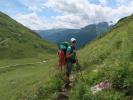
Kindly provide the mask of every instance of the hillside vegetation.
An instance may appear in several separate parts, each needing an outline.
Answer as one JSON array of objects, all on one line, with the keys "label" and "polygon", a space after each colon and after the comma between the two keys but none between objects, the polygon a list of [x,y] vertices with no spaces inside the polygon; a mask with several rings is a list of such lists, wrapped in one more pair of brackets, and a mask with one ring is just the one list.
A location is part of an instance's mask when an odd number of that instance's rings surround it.
[{"label": "hillside vegetation", "polygon": [[[81,69],[83,74],[83,79],[80,74],[78,76],[77,74],[77,79],[74,83],[74,85],[70,91],[69,92],[69,99],[72,100],[132,100],[133,96],[133,32],[133,15],[122,19],[115,25],[108,32],[101,36],[96,39],[89,44],[85,46],[85,47],[78,51],[78,55],[79,61],[82,67]],[[45,100],[51,99],[50,100],[56,97],[56,93],[60,90],[63,83],[63,82],[60,76],[60,79],[59,76],[55,76],[47,85],[38,90],[36,97],[36,100],[42,100],[47,99]],[[104,90],[96,93],[97,94],[92,94],[90,88],[103,81],[108,80],[112,85],[111,89]],[[75,71],[74,74],[76,73]]]},{"label": "hillside vegetation", "polygon": [[[83,49],[79,51],[79,60],[85,71],[84,75],[85,81],[84,83],[81,78],[77,83],[70,93],[70,96],[71,100],[120,100],[130,100],[133,95],[133,32],[133,15],[130,16],[122,19],[108,32],[94,41],[93,41],[88,45],[86,45]],[[112,84],[112,88],[109,90],[105,90],[94,95],[90,92],[90,87],[94,86],[104,80],[108,80]]]},{"label": "hillside vegetation", "polygon": [[[0,43],[0,83],[0,97],[3,100],[52,100],[56,97],[58,92],[61,88],[63,84],[63,75],[56,72],[55,67],[56,63],[55,52],[55,47],[54,45],[42,40],[42,39],[28,29],[19,24],[6,15],[2,13],[0,15],[0,38],[1,36]],[[79,59],[79,63],[81,64],[82,68],[81,68],[83,75],[84,81],[81,76],[73,72],[77,76],[77,80],[75,81],[74,85],[69,92],[69,99],[72,100],[132,100],[133,96],[133,33],[132,35],[133,29],[133,15],[122,19],[111,29],[105,34],[99,37],[83,48],[79,50],[77,55]],[[90,87],[94,86],[104,80],[108,80],[112,84],[112,88],[95,93],[97,94],[92,94]],[[26,65],[19,65],[15,66],[7,67],[7,65],[13,64],[17,63]],[[47,61],[42,63],[38,63],[38,61],[43,61]],[[36,63],[31,65],[26,63]],[[20,59],[14,59],[16,58],[22,58]]]},{"label": "hillside vegetation", "polygon": [[52,75],[49,73],[53,72],[54,68],[56,65],[55,58],[56,52],[56,46],[53,44],[43,40],[34,32],[20,24],[11,18],[7,15],[1,12],[0,13],[0,100],[27,100],[29,96],[33,96],[36,91],[37,91],[39,87],[45,85],[46,82],[50,79]]},{"label": "hillside vegetation", "polygon": [[44,52],[48,52],[50,53],[55,51],[55,45],[54,45],[43,40],[34,32],[27,28],[23,26],[14,20],[12,19],[8,16],[1,12],[0,13],[0,59],[15,58],[24,58],[35,57]]}]

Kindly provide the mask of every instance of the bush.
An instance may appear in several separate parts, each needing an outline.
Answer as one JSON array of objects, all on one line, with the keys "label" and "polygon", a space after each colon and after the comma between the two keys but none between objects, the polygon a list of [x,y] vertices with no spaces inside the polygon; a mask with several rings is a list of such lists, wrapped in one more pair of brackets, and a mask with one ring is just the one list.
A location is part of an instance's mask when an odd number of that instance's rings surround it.
[{"label": "bush", "polygon": [[73,88],[72,89],[70,92],[70,100],[88,100],[88,94],[87,96],[88,91],[86,86],[88,86],[86,84],[80,81],[81,82],[76,83],[76,86]]},{"label": "bush", "polygon": [[126,98],[124,94],[111,89],[109,90],[103,90],[102,92],[98,92],[98,93],[92,96],[90,100],[128,100],[127,97]]},{"label": "bush", "polygon": [[38,88],[38,89],[34,96],[27,98],[30,100],[50,100],[55,98],[56,97],[56,93],[61,89],[63,84],[63,80],[60,79],[64,77],[61,76],[63,75],[57,74],[49,80],[45,85],[45,86]]},{"label": "bush", "polygon": [[91,79],[93,78],[93,80],[95,80],[93,83],[97,82],[101,80],[101,81],[105,80],[109,80],[112,84],[112,87],[117,91],[123,92],[126,96],[130,96],[133,95],[132,92],[133,94],[133,78],[132,80],[133,74],[133,69],[129,63],[124,62],[120,63],[117,63],[116,66],[114,66],[115,64],[112,66],[100,68],[98,72],[97,72],[95,76],[91,76],[90,80]]}]

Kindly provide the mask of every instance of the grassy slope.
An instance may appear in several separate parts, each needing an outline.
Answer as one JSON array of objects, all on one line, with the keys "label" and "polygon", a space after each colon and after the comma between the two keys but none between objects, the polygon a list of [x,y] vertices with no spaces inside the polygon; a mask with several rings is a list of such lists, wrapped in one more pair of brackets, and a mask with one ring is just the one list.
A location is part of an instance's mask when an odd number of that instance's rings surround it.
[{"label": "grassy slope", "polygon": [[[107,33],[93,41],[89,44],[87,45],[79,51],[78,50],[78,55],[79,61],[82,67],[82,70],[84,70],[83,76],[84,78],[84,81],[80,75],[77,75],[77,79],[74,86],[71,90],[69,94],[69,96],[70,100],[126,100],[130,100],[128,96],[132,97],[133,89],[133,78],[132,80],[133,74],[133,34],[132,36],[133,28],[133,15],[128,17],[121,20]],[[56,94],[60,89],[64,83],[61,79],[61,77],[62,76],[58,75],[53,78],[44,86],[36,93],[36,97],[33,97],[34,99],[39,100],[52,100],[57,96]],[[111,89],[102,91],[103,92],[99,92],[96,94],[94,96],[90,90],[90,86],[91,87],[107,79],[111,82],[113,86]]]},{"label": "grassy slope", "polygon": [[47,61],[46,63],[30,65],[22,66],[11,67],[9,68],[0,69],[0,100],[15,100],[22,99],[22,100],[29,97],[34,95],[34,94],[38,89],[39,87],[44,86],[45,86],[45,84],[52,76],[51,72],[56,71],[54,71],[55,61],[51,60],[52,61]]},{"label": "grassy slope", "polygon": [[[54,59],[55,59],[55,56],[56,46],[41,39],[38,35],[27,28],[18,23],[17,22],[1,12],[0,13],[0,100],[16,100],[20,99],[25,100],[23,99],[27,97],[34,94],[35,91],[41,86],[45,85],[45,82],[49,80],[51,71],[53,71],[56,63]],[[33,65],[24,65],[22,64],[33,63],[42,61],[46,61],[44,60],[48,61],[46,63],[42,63],[42,64],[37,63]],[[15,65],[17,64],[21,64],[24,66],[17,66],[5,67],[11,65]]]},{"label": "grassy slope", "polygon": [[[120,20],[108,33],[101,37],[100,37],[88,45],[85,46],[85,48],[81,49],[78,56],[79,56],[79,60],[81,64],[87,71],[84,75],[85,79],[86,79],[86,83],[82,82],[83,81],[78,81],[76,86],[73,89],[70,94],[70,98],[72,98],[72,100],[88,100],[89,97],[90,99],[91,100],[97,100],[101,99],[106,100],[126,100],[127,96],[131,96],[133,92],[133,78],[132,80],[133,74],[133,33],[132,35],[133,29],[133,16],[129,16]],[[109,91],[104,91],[94,95],[91,94],[89,87],[93,86],[101,81],[105,80],[105,79],[109,80],[113,85],[113,88]]]},{"label": "grassy slope", "polygon": [[29,29],[23,26],[17,22],[1,12],[0,13],[0,59],[3,59],[12,58],[10,59],[17,58],[34,57],[39,55],[43,53],[42,52],[46,53],[47,52],[51,53],[55,51],[55,45],[54,45],[43,40],[35,33]]}]

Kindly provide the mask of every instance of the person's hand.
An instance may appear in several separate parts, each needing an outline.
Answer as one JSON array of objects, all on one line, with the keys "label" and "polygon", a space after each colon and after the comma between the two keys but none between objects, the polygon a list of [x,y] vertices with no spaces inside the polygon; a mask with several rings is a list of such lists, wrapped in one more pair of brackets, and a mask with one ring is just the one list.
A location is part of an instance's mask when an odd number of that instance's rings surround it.
[{"label": "person's hand", "polygon": [[76,50],[73,50],[73,53],[76,53]]}]

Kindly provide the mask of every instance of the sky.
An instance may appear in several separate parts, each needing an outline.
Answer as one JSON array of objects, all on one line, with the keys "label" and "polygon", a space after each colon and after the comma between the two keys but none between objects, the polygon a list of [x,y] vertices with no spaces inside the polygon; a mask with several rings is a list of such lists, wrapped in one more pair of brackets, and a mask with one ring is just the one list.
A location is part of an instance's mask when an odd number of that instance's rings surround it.
[{"label": "sky", "polygon": [[118,20],[122,18],[130,15],[133,14],[133,0],[0,0],[0,11],[7,14],[11,17],[25,26],[33,30],[43,30],[50,29],[67,28],[76,29],[81,28],[87,25],[91,24],[95,24],[101,22],[107,22],[110,24],[115,24]]}]

